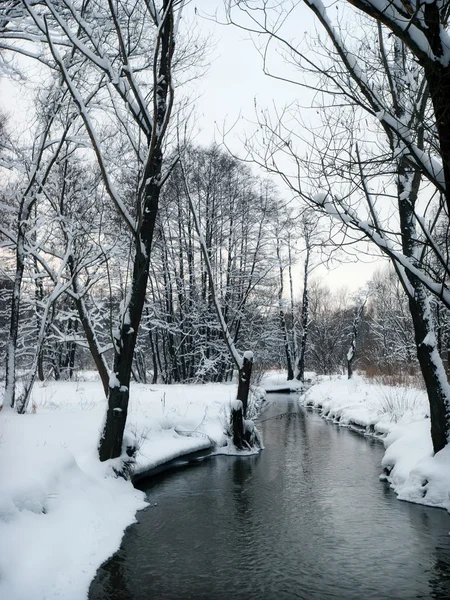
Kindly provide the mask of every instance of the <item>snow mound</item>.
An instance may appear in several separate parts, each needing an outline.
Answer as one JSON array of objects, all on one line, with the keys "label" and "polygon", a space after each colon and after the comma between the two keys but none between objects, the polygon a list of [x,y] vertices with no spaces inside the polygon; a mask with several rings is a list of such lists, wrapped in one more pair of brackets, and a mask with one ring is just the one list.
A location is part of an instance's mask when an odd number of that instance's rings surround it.
[{"label": "snow mound", "polygon": [[[36,405],[36,414],[18,415],[5,406],[0,414],[0,600],[80,600],[87,597],[89,586],[99,566],[118,549],[126,527],[135,521],[136,511],[145,507],[144,494],[134,489],[131,482],[114,476],[113,468],[118,461],[98,462],[97,445],[106,409],[101,382],[95,381],[46,383],[35,385],[31,404]],[[208,384],[163,386],[134,385],[129,410],[125,443],[137,447],[135,470],[146,471],[179,456],[206,448],[224,446],[226,442],[225,430],[230,403],[236,393],[236,385]]]}]

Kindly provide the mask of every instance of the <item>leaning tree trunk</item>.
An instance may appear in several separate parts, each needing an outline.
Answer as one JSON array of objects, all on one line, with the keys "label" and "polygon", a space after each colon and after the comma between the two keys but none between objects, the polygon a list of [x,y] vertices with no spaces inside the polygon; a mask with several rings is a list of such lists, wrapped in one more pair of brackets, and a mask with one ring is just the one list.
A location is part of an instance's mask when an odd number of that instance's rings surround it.
[{"label": "leaning tree trunk", "polygon": [[204,260],[207,276],[208,276],[212,302],[214,306],[224,340],[230,353],[232,359],[239,371],[239,380],[237,397],[231,408],[230,422],[232,433],[233,441],[236,447],[240,449],[249,448],[251,444],[250,434],[254,432],[247,432],[245,425],[245,418],[247,410],[253,360],[253,354],[250,352],[245,352],[242,358],[237,350],[229,331],[221,306],[220,306],[216,288],[214,281],[211,263],[209,258],[208,247],[203,236],[198,215],[193,201],[190,192],[182,161],[180,161],[180,165],[190,209],[193,217],[196,231],[198,235],[202,255]]},{"label": "leaning tree trunk", "polygon": [[85,303],[83,295],[79,287],[77,272],[73,256],[71,255],[68,260],[68,264],[72,279],[72,287],[74,294],[74,300],[80,321],[83,328],[90,352],[95,364],[100,377],[105,395],[107,398],[109,389],[109,377],[107,364],[101,351],[89,313]]},{"label": "leaning tree trunk", "polygon": [[[414,298],[409,298],[409,305],[414,327],[417,355],[426,388],[430,406],[431,435],[435,454],[444,448],[448,442],[448,433],[450,429],[450,391],[442,360],[438,351],[429,297],[421,282],[416,281],[413,283],[415,293]],[[410,276],[410,281],[415,278]]]},{"label": "leaning tree trunk", "polygon": [[115,351],[113,369],[109,379],[108,405],[105,423],[99,442],[99,457],[101,461],[119,457],[122,453],[123,436],[127,418],[131,372],[137,335],[141,320],[149,275],[149,265],[162,181],[161,177],[163,156],[162,145],[172,106],[171,87],[171,65],[174,48],[174,40],[173,3],[169,0],[163,0],[164,18],[159,26],[157,44],[159,62],[153,95],[155,108],[153,131],[150,138],[148,155],[143,174],[143,192],[137,199],[142,208],[134,237],[134,261],[130,292],[114,342]]},{"label": "leaning tree trunk", "polygon": [[162,163],[162,154],[160,150],[153,158],[146,188],[146,206],[143,217],[141,233],[136,239],[133,272],[131,286],[130,299],[119,330],[114,341],[115,352],[113,370],[109,380],[108,406],[105,425],[101,435],[99,446],[99,456],[101,461],[119,457],[122,452],[123,436],[127,417],[131,372],[137,335],[144,305],[149,272],[149,262],[159,201],[160,189],[159,179]]},{"label": "leaning tree trunk", "polygon": [[[407,289],[410,310],[413,322],[418,361],[424,379],[430,407],[431,437],[435,453],[443,449],[448,442],[448,435],[450,431],[450,391],[442,360],[438,352],[435,331],[429,297],[423,285],[415,275],[407,270],[406,274],[414,293]],[[420,182],[420,175],[417,171],[411,181],[411,173],[408,173],[408,164],[403,157],[399,162],[398,191],[398,200],[403,253],[415,263],[418,255],[416,238],[414,209]],[[409,194],[405,198],[405,190],[409,190]]]}]

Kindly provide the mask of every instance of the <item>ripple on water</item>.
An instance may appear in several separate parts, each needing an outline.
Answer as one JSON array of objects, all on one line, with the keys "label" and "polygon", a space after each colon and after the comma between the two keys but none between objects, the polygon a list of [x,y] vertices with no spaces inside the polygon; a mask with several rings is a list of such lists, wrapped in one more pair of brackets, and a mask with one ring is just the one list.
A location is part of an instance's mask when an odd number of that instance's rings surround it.
[{"label": "ripple on water", "polygon": [[90,589],[90,600],[181,600],[185,599],[226,600],[235,598],[266,600],[310,599],[375,600],[408,600],[417,598],[450,599],[450,519],[444,511],[398,502],[387,484],[379,481],[382,444],[324,422],[317,414],[299,408],[293,398],[280,396],[271,411],[288,414],[261,422],[266,449],[260,456],[244,458],[218,457],[185,469],[158,476],[145,487],[152,506],[138,514],[139,523],[128,528],[119,552],[102,566]]}]

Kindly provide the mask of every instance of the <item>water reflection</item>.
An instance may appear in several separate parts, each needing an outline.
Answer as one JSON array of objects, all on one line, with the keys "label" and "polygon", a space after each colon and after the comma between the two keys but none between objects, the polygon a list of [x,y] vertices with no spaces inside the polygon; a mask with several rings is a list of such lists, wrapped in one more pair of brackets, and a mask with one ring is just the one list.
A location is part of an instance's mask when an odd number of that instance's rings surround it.
[{"label": "water reflection", "polygon": [[250,600],[319,599],[392,599],[431,598],[442,600],[450,598],[450,520],[446,512],[398,502],[387,484],[379,481],[382,444],[326,423],[316,414],[299,408],[294,399],[282,397],[265,412],[259,423],[267,449],[257,457],[239,458],[219,457],[189,468],[156,477],[145,489],[153,505],[139,514],[140,523],[128,529],[119,552],[102,567],[90,590],[90,600],[171,600],[188,598],[218,600],[240,597]]},{"label": "water reflection", "polygon": [[435,564],[430,578],[431,598],[435,599],[450,598],[450,566],[448,560],[448,553],[442,548],[437,547],[435,550]]},{"label": "water reflection", "polygon": [[114,560],[107,561],[99,572],[97,576],[100,585],[102,589],[103,597],[109,600],[133,600],[133,596],[128,587],[126,573],[127,569],[124,565],[125,560],[120,551],[114,558]]},{"label": "water reflection", "polygon": [[232,470],[232,479],[234,486],[232,494],[233,501],[233,505],[237,519],[244,527],[247,527],[248,521],[248,516],[251,510],[251,504],[250,487],[246,483],[250,483],[255,460],[256,457],[247,457],[250,459],[238,458],[233,461]]}]

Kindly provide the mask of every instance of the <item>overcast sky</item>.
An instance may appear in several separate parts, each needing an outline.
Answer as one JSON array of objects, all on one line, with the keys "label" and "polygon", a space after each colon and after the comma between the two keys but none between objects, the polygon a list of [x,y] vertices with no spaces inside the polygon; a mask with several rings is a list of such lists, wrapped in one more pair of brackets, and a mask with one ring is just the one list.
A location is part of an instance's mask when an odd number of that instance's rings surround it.
[{"label": "overcast sky", "polygon": [[[262,59],[256,47],[258,40],[247,32],[234,26],[219,24],[225,21],[222,0],[193,0],[187,5],[184,23],[190,28],[194,23],[201,35],[209,36],[213,45],[206,74],[191,84],[192,94],[198,97],[195,103],[196,141],[206,145],[215,141],[220,144],[223,140],[223,131],[227,129],[226,142],[236,155],[244,153],[241,141],[254,130],[255,112],[255,102],[262,108],[282,107],[297,100],[304,106],[311,103],[313,95],[303,89],[268,77],[263,72]],[[350,290],[355,290],[367,281],[382,262],[368,263],[366,256],[363,263],[357,263],[355,258],[349,263],[340,265],[328,272],[324,267],[315,271],[315,275],[321,275],[332,288],[347,285]],[[23,85],[13,85],[2,79],[0,87],[0,103],[9,113],[13,113],[18,127],[25,121],[28,109],[27,101],[30,97]],[[291,19],[286,30],[288,37],[301,41],[307,34],[313,34],[317,26],[314,15],[304,4]],[[271,68],[283,73],[283,60],[278,54],[272,53]],[[296,268],[297,290],[300,285],[301,264]],[[285,198],[290,197],[289,191],[283,189],[280,181],[280,192]]]},{"label": "overcast sky", "polygon": [[[248,32],[231,25],[223,25],[218,22],[225,22],[222,0],[193,0],[188,6],[187,22],[194,17],[200,32],[211,37],[215,45],[207,74],[195,84],[199,99],[195,106],[198,116],[198,141],[207,144],[214,140],[221,144],[223,137],[222,133],[234,125],[233,130],[227,133],[226,142],[236,154],[242,154],[243,150],[241,141],[254,130],[255,112],[255,100],[259,107],[282,107],[295,101],[306,107],[312,102],[313,94],[302,88],[269,77],[263,73],[263,61],[256,47],[259,43]],[[347,285],[351,292],[364,285],[376,269],[384,265],[386,261],[374,260],[361,254],[359,262],[355,256],[344,264],[335,264],[334,269],[319,268],[313,274],[324,278],[330,287],[336,288]],[[300,41],[320,28],[312,12],[303,4],[285,29],[289,37]],[[274,51],[271,62],[272,69],[283,73],[283,59]],[[301,263],[296,270],[298,284],[301,279]],[[289,194],[280,181],[281,193]],[[237,11],[234,16],[240,17]]]}]

